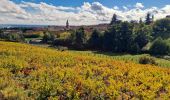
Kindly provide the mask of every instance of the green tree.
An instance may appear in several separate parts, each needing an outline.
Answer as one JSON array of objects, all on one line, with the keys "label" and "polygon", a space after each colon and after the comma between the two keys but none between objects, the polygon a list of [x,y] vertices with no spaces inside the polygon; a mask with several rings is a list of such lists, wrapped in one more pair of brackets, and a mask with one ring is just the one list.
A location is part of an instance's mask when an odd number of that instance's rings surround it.
[{"label": "green tree", "polygon": [[47,32],[45,32],[42,40],[44,44],[45,43],[50,43],[54,42],[56,38],[54,34]]},{"label": "green tree", "polygon": [[147,13],[146,20],[145,21],[146,25],[150,25],[153,21],[152,22],[151,14],[149,13]]},{"label": "green tree", "polygon": [[112,26],[109,30],[105,31],[103,38],[103,49],[107,51],[115,51],[115,44],[117,40],[116,36],[117,30],[117,28],[120,26],[117,24],[113,25]]},{"label": "green tree", "polygon": [[141,25],[143,24],[139,25],[136,27],[133,28],[135,29],[134,32],[135,36],[136,34],[135,41],[138,45],[141,50],[145,45],[146,47],[146,43],[147,45],[152,38],[151,35],[153,31],[151,26]]},{"label": "green tree", "polygon": [[170,38],[170,18],[166,18],[158,20],[157,20],[154,25],[153,28],[153,32],[154,30],[153,35],[155,38],[160,37],[164,38],[165,39]]},{"label": "green tree", "polygon": [[118,22],[117,15],[115,14],[113,14],[112,21],[111,19],[110,25],[116,24]]},{"label": "green tree", "polygon": [[156,39],[153,43],[150,49],[151,54],[158,55],[165,55],[170,54],[170,44],[165,40],[164,40],[160,37]]},{"label": "green tree", "polygon": [[121,26],[118,32],[116,37],[119,41],[118,40],[116,44],[117,46],[117,51],[120,52],[126,52],[131,51],[131,48],[130,47],[133,43],[134,38],[133,31],[133,25],[127,22],[123,22],[122,24],[121,22]]},{"label": "green tree", "polygon": [[75,38],[75,43],[74,44],[76,49],[84,49],[86,45],[87,40],[84,28],[82,27],[76,31]]},{"label": "green tree", "polygon": [[89,47],[92,49],[102,49],[102,41],[101,34],[98,30],[94,30],[90,38],[88,44],[89,42]]},{"label": "green tree", "polygon": [[103,40],[103,44],[104,50],[107,50],[117,52],[127,52],[131,51],[131,48],[130,48],[133,44],[134,37],[133,33],[132,29],[133,31],[133,24],[132,24],[128,22],[123,22],[116,24],[112,25],[110,29],[109,30],[105,32]]}]

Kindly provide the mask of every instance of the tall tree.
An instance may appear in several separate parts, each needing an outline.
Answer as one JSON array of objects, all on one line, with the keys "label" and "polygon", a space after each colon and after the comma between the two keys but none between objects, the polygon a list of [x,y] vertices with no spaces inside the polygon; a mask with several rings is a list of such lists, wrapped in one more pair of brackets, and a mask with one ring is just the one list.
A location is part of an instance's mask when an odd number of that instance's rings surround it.
[{"label": "tall tree", "polygon": [[152,22],[151,14],[149,13],[147,13],[146,20],[145,21],[146,25],[150,25]]},{"label": "tall tree", "polygon": [[104,45],[104,49],[107,50],[117,52],[126,52],[130,51],[130,46],[132,45],[134,37],[132,30],[133,28],[133,24],[128,22],[123,22],[121,23],[112,25],[111,29],[105,32],[104,37],[103,43]]},{"label": "tall tree", "polygon": [[97,30],[95,29],[92,34],[89,40],[89,44],[90,48],[95,49],[101,49],[102,48],[102,44],[101,33]]},{"label": "tall tree", "polygon": [[153,35],[155,38],[160,37],[165,38],[163,39],[170,38],[170,18],[165,18],[163,19],[158,20],[154,23],[153,30],[154,30]]},{"label": "tall tree", "polygon": [[87,41],[85,31],[83,27],[82,27],[76,31],[75,38],[76,36],[75,41],[75,48],[80,49],[84,49],[85,46]]},{"label": "tall tree", "polygon": [[134,37],[132,30],[133,29],[133,25],[127,22],[123,22],[121,25],[120,29],[118,34],[121,34],[117,37],[115,37],[119,39],[118,44],[117,42],[118,46],[117,44],[118,50],[116,51],[121,52],[126,52],[130,51],[130,46],[132,45]]},{"label": "tall tree", "polygon": [[142,24],[143,23],[142,18],[140,18],[139,23],[140,24]]},{"label": "tall tree", "polygon": [[151,36],[151,35],[153,31],[151,26],[143,25],[139,25],[136,27],[134,27],[134,34],[136,35],[135,40],[135,41],[138,45],[141,50],[144,46],[146,46],[147,42],[148,44],[152,37]]},{"label": "tall tree", "polygon": [[118,22],[117,16],[118,15],[114,14],[113,15],[110,25],[112,25]]},{"label": "tall tree", "polygon": [[154,22],[154,15],[152,15],[152,22]]},{"label": "tall tree", "polygon": [[106,31],[105,32],[103,38],[103,49],[107,51],[116,51],[114,50],[115,48],[115,44],[116,42],[114,41],[117,41],[116,35],[119,25],[120,24],[116,24],[112,25],[110,29]]}]

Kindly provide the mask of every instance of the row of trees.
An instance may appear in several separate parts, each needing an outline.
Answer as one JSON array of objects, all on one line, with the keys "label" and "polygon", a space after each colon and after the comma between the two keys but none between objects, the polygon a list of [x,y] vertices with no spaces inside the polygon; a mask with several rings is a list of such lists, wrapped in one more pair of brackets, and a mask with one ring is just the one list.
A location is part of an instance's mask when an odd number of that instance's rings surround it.
[{"label": "row of trees", "polygon": [[83,50],[86,49],[99,50],[106,51],[119,52],[119,53],[123,52],[136,53],[140,53],[145,45],[149,42],[152,37],[151,36],[152,31],[151,27],[149,27],[143,24],[135,25],[131,23],[127,22],[118,22],[120,23],[112,24],[111,26],[108,30],[103,33],[99,32],[98,30],[94,30],[89,39],[86,38],[88,37],[83,28],[81,28],[74,33],[72,33],[70,40],[71,43],[74,48]]},{"label": "row of trees", "polygon": [[23,35],[22,34],[14,33],[3,33],[1,30],[0,32],[0,39],[3,39],[8,41],[19,42],[23,42],[25,40]]},{"label": "row of trees", "polygon": [[[109,51],[123,53],[121,52],[132,53],[137,53],[146,52],[148,51],[150,47],[147,47],[147,44],[151,42],[152,43],[159,44],[153,40],[158,39],[158,37],[162,39],[167,39],[170,35],[170,19],[166,18],[165,19],[157,20],[155,23],[153,20],[154,18],[155,17],[148,13],[144,22],[141,20],[138,22],[131,21],[131,22],[124,21],[118,20],[117,16],[118,15],[114,14],[109,28],[105,32],[101,32],[97,30],[94,30],[91,35],[85,32],[85,29],[83,27],[77,30],[71,34],[69,38],[63,39],[54,39],[54,36],[49,35],[52,39],[54,45],[60,45],[70,47],[76,49],[83,50],[88,49],[92,50]],[[163,53],[165,54],[169,53],[167,51]],[[167,44],[165,48],[169,47]],[[154,51],[152,46],[152,50],[149,51]],[[45,37],[47,37],[46,34]],[[161,53],[159,54],[164,54],[162,53]]]}]

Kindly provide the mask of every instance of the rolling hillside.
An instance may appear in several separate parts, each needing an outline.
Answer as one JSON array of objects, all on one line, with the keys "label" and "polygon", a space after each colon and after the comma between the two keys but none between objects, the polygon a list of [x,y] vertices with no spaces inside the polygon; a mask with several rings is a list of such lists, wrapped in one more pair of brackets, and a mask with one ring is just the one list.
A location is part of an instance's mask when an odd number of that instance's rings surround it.
[{"label": "rolling hillside", "polygon": [[121,60],[115,60],[109,57],[95,56],[86,54],[76,53],[68,51],[59,51],[52,49],[33,46],[24,44],[8,42],[2,42],[1,40],[0,45],[0,100],[6,99],[13,100],[33,100],[35,99],[40,100],[44,99],[53,100],[73,99],[75,100],[80,99],[84,100],[101,99],[139,99],[143,100],[158,99],[170,99],[170,68],[163,68],[155,66],[149,65],[142,65],[129,62],[119,61]]}]

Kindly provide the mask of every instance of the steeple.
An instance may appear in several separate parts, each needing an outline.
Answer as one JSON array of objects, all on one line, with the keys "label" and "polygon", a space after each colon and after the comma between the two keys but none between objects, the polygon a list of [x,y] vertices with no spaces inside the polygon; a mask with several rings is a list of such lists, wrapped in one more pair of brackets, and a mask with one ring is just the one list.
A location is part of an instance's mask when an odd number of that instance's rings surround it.
[{"label": "steeple", "polygon": [[69,23],[67,19],[66,24],[66,28],[69,29]]}]

